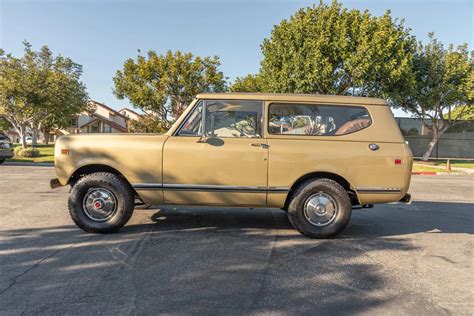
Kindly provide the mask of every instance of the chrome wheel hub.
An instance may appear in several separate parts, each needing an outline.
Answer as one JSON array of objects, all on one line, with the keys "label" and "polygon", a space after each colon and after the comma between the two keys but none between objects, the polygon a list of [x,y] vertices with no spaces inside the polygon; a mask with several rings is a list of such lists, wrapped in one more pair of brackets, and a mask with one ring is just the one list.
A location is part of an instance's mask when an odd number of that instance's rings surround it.
[{"label": "chrome wheel hub", "polygon": [[315,226],[324,226],[328,225],[333,222],[337,214],[337,205],[334,199],[329,195],[323,192],[319,192],[310,196],[305,202],[304,207],[304,215],[307,221],[311,224]]},{"label": "chrome wheel hub", "polygon": [[114,215],[116,211],[116,198],[114,194],[110,191],[104,188],[92,188],[88,190],[83,199],[83,208],[84,212],[88,218],[94,221],[106,221]]}]

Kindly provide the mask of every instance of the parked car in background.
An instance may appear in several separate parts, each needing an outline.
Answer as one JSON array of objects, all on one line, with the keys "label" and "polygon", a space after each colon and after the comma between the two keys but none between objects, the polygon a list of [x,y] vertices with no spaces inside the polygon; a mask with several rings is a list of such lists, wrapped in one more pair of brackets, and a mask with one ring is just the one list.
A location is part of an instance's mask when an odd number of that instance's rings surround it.
[{"label": "parked car in background", "polygon": [[106,233],[120,228],[130,219],[136,201],[151,204],[263,207],[280,208],[287,211],[290,222],[300,233],[313,238],[329,238],[341,232],[349,221],[353,207],[372,207],[374,203],[409,202],[411,197],[407,193],[411,179],[412,154],[403,137],[386,102],[380,99],[339,96],[231,93],[227,94],[200,94],[165,135],[144,134],[86,135],[70,135],[59,138],[55,148],[55,163],[58,179],[53,179],[50,186],[71,185],[69,208],[72,219],[83,230],[94,233]]},{"label": "parked car in background", "polygon": [[7,137],[4,133],[0,132],[0,164],[4,163],[6,159],[14,157],[13,146],[8,136]]}]

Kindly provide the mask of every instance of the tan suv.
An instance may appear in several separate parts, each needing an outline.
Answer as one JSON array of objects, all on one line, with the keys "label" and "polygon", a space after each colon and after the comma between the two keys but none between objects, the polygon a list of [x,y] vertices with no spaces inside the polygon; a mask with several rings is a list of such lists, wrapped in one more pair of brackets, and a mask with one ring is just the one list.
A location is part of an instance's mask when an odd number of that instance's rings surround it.
[{"label": "tan suv", "polygon": [[69,210],[74,222],[86,232],[105,233],[121,228],[130,218],[137,202],[153,204],[259,207],[280,208],[287,211],[290,222],[298,231],[309,237],[324,238],[336,235],[348,224],[353,207],[369,207],[376,203],[409,202],[408,190],[411,176],[412,154],[405,142],[387,104],[380,99],[339,96],[229,93],[225,94],[200,94],[165,135],[145,134],[86,134],[61,137],[55,145],[55,163],[58,179],[52,179],[52,187],[69,184],[72,188],[69,199]]}]

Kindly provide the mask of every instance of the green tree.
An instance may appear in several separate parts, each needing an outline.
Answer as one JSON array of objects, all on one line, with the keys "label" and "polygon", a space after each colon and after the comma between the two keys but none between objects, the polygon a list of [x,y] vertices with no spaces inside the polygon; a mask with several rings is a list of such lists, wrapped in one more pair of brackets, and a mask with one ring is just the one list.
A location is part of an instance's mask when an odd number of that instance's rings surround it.
[{"label": "green tree", "polygon": [[12,125],[2,116],[0,116],[0,132],[5,131],[5,132],[11,129],[12,127]]},{"label": "green tree", "polygon": [[44,102],[40,104],[36,107],[37,117],[33,125],[33,131],[35,131],[35,127],[43,132],[45,144],[49,142],[49,133],[54,127],[61,128],[69,126],[72,117],[84,111],[92,112],[92,107],[88,102],[88,96],[84,85],[80,80],[82,73],[82,66],[73,62],[70,58],[66,58],[61,56],[53,57],[52,52],[45,46],[36,55],[36,60],[44,74],[46,81],[45,97]]},{"label": "green tree", "polygon": [[270,38],[265,39],[261,47],[264,56],[260,72],[266,90],[270,92],[289,93],[331,94],[382,97],[386,98],[393,94],[404,90],[405,86],[410,85],[412,80],[411,71],[412,58],[416,43],[414,39],[403,25],[403,21],[398,21],[391,18],[390,11],[379,17],[373,16],[367,11],[362,12],[355,9],[348,10],[335,0],[330,4],[321,3],[317,6],[301,9],[288,20],[284,20],[272,30]]},{"label": "green tree", "polygon": [[[470,105],[465,105],[463,106],[459,106],[453,109],[451,116],[461,120],[469,120],[474,121],[474,106]],[[446,115],[445,113],[444,118],[448,119],[449,118],[447,114]]]},{"label": "green tree", "polygon": [[128,131],[132,133],[156,133],[161,134],[167,131],[167,127],[163,127],[163,122],[156,116],[152,114],[144,114],[137,120],[130,120],[128,123]]},{"label": "green tree", "polygon": [[27,102],[24,90],[25,72],[21,59],[15,57],[11,55],[5,55],[4,51],[0,48],[0,115],[10,123],[19,135],[23,146],[26,147],[26,143],[25,138],[28,124],[31,118],[31,108]]},{"label": "green tree", "polygon": [[[9,54],[5,55],[2,49],[0,56],[0,114],[6,118],[20,135],[23,147],[26,147],[25,137],[27,125],[31,128],[33,135],[33,145],[36,144],[42,124],[49,126],[50,122],[57,124],[63,123],[72,116],[88,109],[88,97],[85,87],[80,80],[82,73],[82,67],[70,59],[59,55],[55,57],[46,45],[38,51],[34,51],[29,43],[24,42],[24,54],[20,59]],[[49,134],[50,128],[44,131]]]},{"label": "green tree", "polygon": [[446,49],[430,32],[429,36],[430,40],[426,45],[419,43],[417,51],[414,58],[413,69],[415,80],[411,90],[407,91],[401,98],[394,99],[394,105],[412,113],[423,120],[423,124],[430,130],[432,138],[422,159],[428,160],[434,147],[439,139],[447,129],[461,123],[459,120],[466,119],[473,115],[474,91],[474,52],[469,52],[466,44],[454,48],[452,44]]},{"label": "green tree", "polygon": [[146,56],[139,54],[136,60],[130,59],[126,60],[122,70],[118,70],[114,78],[115,88],[114,93],[120,99],[127,98],[133,106],[147,112],[156,115],[165,128],[169,128],[171,124],[185,109],[198,93],[207,92],[221,92],[226,90],[226,82],[223,73],[219,71],[220,61],[218,57],[196,57],[190,53],[174,52],[169,51],[162,56],[153,51],[149,51]]},{"label": "green tree", "polygon": [[254,74],[250,74],[244,77],[238,77],[230,87],[230,91],[233,92],[265,92],[265,90],[261,76],[258,74],[252,75]]}]

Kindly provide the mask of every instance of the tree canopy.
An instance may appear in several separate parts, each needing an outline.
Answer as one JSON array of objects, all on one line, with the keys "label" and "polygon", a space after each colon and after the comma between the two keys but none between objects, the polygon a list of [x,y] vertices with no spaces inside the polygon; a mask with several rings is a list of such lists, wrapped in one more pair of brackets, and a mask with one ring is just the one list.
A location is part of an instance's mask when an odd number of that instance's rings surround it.
[{"label": "tree canopy", "polygon": [[88,108],[88,97],[85,86],[80,80],[82,73],[82,67],[74,62],[69,58],[60,55],[55,57],[46,45],[38,51],[34,51],[29,43],[24,42],[24,55],[19,58],[0,50],[0,114],[11,123],[22,139],[22,146],[26,145],[24,139],[27,125],[32,129],[34,142],[43,123],[60,125],[71,118],[71,116],[79,113]]},{"label": "tree canopy", "polygon": [[425,45],[419,43],[416,53],[414,54],[413,71],[415,78],[411,87],[392,101],[393,105],[410,112],[423,120],[423,124],[431,131],[432,139],[423,158],[427,160],[440,136],[450,127],[462,122],[458,120],[468,119],[473,116],[474,98],[474,52],[469,52],[466,44],[455,47],[451,44],[447,49],[433,35],[429,34],[430,41]]},{"label": "tree canopy", "polygon": [[143,114],[136,120],[130,120],[128,123],[128,131],[132,133],[156,133],[160,134],[166,132],[167,128],[163,126],[162,122],[153,114]]},{"label": "tree canopy", "polygon": [[301,9],[288,20],[282,20],[280,24],[275,26],[270,37],[265,39],[261,46],[264,58],[261,64],[260,74],[263,81],[264,90],[269,92],[353,95],[379,97],[386,97],[401,90],[412,81],[411,66],[413,53],[415,49],[415,41],[401,21],[392,19],[389,10],[381,17],[372,16],[368,11],[361,12],[355,9],[348,10],[335,0],[330,4],[320,3],[319,5]]},{"label": "tree canopy", "polygon": [[233,92],[265,92],[265,88],[264,88],[261,76],[258,74],[252,75],[254,74],[249,74],[249,75],[242,77],[237,77],[233,84],[230,87],[230,91]]},{"label": "tree canopy", "polygon": [[196,57],[190,53],[175,52],[169,51],[165,55],[160,55],[153,51],[149,51],[146,56],[139,54],[136,60],[130,59],[126,60],[122,70],[118,70],[114,78],[115,88],[114,93],[120,99],[127,98],[134,106],[148,113],[152,111],[168,128],[172,121],[180,115],[198,93],[207,92],[223,92],[226,88],[226,82],[223,73],[219,70],[220,62],[219,57]]},{"label": "tree canopy", "polygon": [[[451,112],[451,116],[460,120],[469,120],[474,122],[474,106],[470,105],[462,105],[454,108]],[[445,119],[449,119],[449,114],[445,114],[444,117]]]}]

